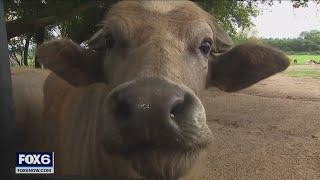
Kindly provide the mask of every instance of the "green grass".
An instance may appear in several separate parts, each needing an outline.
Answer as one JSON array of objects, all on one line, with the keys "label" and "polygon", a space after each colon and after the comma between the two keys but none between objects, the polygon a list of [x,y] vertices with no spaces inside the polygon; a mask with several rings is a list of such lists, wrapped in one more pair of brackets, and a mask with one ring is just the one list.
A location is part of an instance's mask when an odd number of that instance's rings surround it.
[{"label": "green grass", "polygon": [[305,64],[305,62],[312,59],[312,60],[316,60],[316,61],[320,62],[320,55],[288,55],[288,56],[290,59],[293,65],[293,60],[295,59],[297,60],[297,64]]},{"label": "green grass", "polygon": [[320,79],[320,71],[316,70],[311,70],[304,69],[300,70],[288,70],[283,73],[287,74],[288,76],[295,77],[309,77],[313,78]]},{"label": "green grass", "polygon": [[[292,66],[288,68],[284,73],[285,74],[292,77],[309,77],[313,78],[320,79],[320,68],[316,68],[313,66]],[[288,55],[289,59],[290,58],[292,65],[294,65],[293,62],[294,59],[296,59],[298,63],[296,64],[300,65],[305,64],[306,61],[313,60],[320,62],[320,55],[310,55],[306,54],[302,55],[297,55],[297,54],[295,55]]]}]

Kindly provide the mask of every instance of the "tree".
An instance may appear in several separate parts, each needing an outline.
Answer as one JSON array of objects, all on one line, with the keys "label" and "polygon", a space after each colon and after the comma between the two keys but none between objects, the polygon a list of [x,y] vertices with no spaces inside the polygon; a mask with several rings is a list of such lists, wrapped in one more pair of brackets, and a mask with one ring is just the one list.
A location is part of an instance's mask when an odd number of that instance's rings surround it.
[{"label": "tree", "polygon": [[263,41],[268,44],[275,46],[288,53],[298,52],[303,53],[318,54],[320,50],[320,31],[318,30],[312,30],[308,32],[307,31],[301,32],[299,37],[298,38],[288,39],[264,39]]},{"label": "tree", "polygon": [[27,35],[26,40],[25,38],[25,42],[23,54],[23,61],[25,66],[28,66],[28,54],[30,42],[32,37],[31,35]]},{"label": "tree", "polygon": [[[32,47],[37,46],[44,42],[44,40],[54,37],[54,30],[58,29],[61,33],[63,35],[72,39],[77,42],[82,42],[92,34],[96,28],[96,24],[102,19],[107,7],[114,2],[110,1],[106,2],[104,1],[74,0],[70,1],[48,0],[4,0],[5,10],[5,14],[7,22],[6,24],[9,43],[12,47],[10,52],[17,51],[11,55],[17,63],[17,64],[22,65],[21,60],[23,56],[25,66],[27,63],[28,53],[29,45]],[[23,41],[26,35],[29,37],[23,47],[21,42],[17,40]],[[40,67],[40,65],[35,59],[35,67]],[[21,49],[23,49],[24,55],[21,55]]]},{"label": "tree", "polygon": [[243,29],[251,27],[253,25],[250,18],[253,16],[254,17],[258,15],[257,2],[250,0],[241,1],[235,0],[220,0],[216,1],[206,0],[202,0],[198,2],[203,8],[209,12],[214,15],[214,16],[218,21],[229,33],[232,37],[235,37],[236,33],[236,28],[240,28]]},{"label": "tree", "polygon": [[308,32],[306,31],[300,33],[300,36],[302,39],[309,40],[319,45],[320,45],[320,30],[312,30]]}]

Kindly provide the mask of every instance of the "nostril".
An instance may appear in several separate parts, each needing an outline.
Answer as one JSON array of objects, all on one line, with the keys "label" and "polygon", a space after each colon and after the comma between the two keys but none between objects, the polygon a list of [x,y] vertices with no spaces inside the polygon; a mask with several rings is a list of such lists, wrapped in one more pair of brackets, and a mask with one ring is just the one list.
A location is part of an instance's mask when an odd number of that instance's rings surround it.
[{"label": "nostril", "polygon": [[112,111],[114,112],[115,116],[122,120],[128,120],[132,112],[131,111],[130,105],[128,101],[126,99],[122,98],[118,95],[113,99],[112,106]]},{"label": "nostril", "polygon": [[172,108],[170,112],[170,117],[171,119],[175,119],[177,115],[181,114],[183,112],[184,106],[184,99],[179,99],[177,100],[173,103]]},{"label": "nostril", "polygon": [[171,119],[178,119],[178,116],[181,115],[185,114],[188,110],[187,110],[192,104],[192,95],[186,93],[183,98],[179,99],[178,99],[173,103],[172,108],[169,115]]}]

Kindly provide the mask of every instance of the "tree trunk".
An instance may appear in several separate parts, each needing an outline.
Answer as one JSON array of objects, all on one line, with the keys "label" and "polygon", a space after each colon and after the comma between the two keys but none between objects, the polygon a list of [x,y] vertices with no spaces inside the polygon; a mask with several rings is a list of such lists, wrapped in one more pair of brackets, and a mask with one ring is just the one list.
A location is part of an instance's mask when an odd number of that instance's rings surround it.
[{"label": "tree trunk", "polygon": [[29,46],[31,38],[31,35],[28,35],[26,38],[25,42],[24,51],[23,56],[24,54],[23,59],[23,61],[25,66],[28,66],[28,54]]},{"label": "tree trunk", "polygon": [[[38,29],[35,34],[35,39],[37,47],[42,44],[43,44],[45,35],[45,29],[46,28],[42,27]],[[35,68],[41,68],[41,66],[37,58],[35,56]]]},{"label": "tree trunk", "polygon": [[19,67],[20,65],[20,64],[19,60],[16,55],[15,53],[10,53],[9,55],[10,59],[9,57],[10,61],[11,59],[15,61],[18,65]]}]

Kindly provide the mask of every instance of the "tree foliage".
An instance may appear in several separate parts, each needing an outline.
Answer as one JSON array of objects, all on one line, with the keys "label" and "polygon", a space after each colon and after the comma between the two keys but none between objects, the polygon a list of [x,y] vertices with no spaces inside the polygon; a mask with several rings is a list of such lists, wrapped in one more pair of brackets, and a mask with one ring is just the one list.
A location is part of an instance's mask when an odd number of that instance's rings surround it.
[{"label": "tree foliage", "polygon": [[271,45],[275,46],[288,53],[296,52],[306,52],[312,54],[320,54],[320,31],[318,30],[312,30],[308,32],[307,31],[301,32],[299,37],[298,38],[290,39],[266,39],[263,41]]},{"label": "tree foliage", "polygon": [[214,15],[214,16],[219,22],[229,33],[232,37],[234,37],[236,33],[236,29],[239,28],[243,29],[251,27],[253,25],[250,18],[252,17],[256,17],[258,14],[257,3],[256,1],[248,0],[243,1],[231,0],[222,0],[216,1],[206,0],[202,0],[198,2],[201,6],[209,12]]},{"label": "tree foliage", "polygon": [[[107,8],[114,2],[110,1],[75,0],[66,1],[54,0],[5,0],[4,2],[7,31],[9,43],[9,49],[11,56],[15,63],[20,65],[28,63],[21,63],[23,62],[28,62],[28,59],[22,60],[22,57],[27,58],[34,58],[32,53],[37,45],[42,43],[44,41],[55,37],[61,34],[62,36],[70,38],[77,42],[81,42],[88,38],[96,29],[96,25],[102,18]],[[29,50],[25,51],[27,42],[29,42],[31,51]],[[29,39],[31,41],[25,41]]]},{"label": "tree foliage", "polygon": [[282,50],[286,52],[288,54],[306,54],[304,53],[313,54],[320,54],[320,30],[313,30],[309,31],[305,31],[301,32],[298,38],[284,38],[282,39],[276,38],[260,39],[255,37],[249,36],[246,32],[242,32],[238,33],[235,39],[235,43],[237,44],[241,44],[245,42],[252,41],[269,44],[270,45],[277,47]]}]

